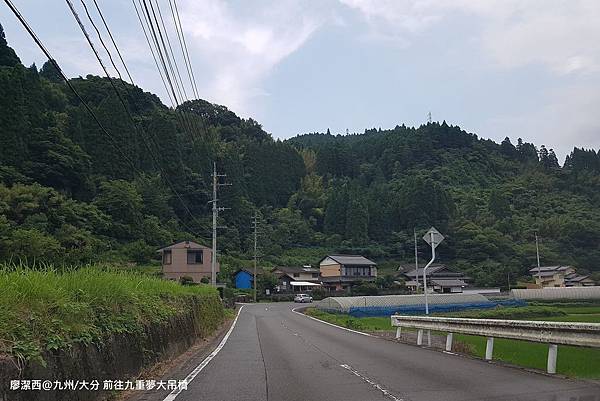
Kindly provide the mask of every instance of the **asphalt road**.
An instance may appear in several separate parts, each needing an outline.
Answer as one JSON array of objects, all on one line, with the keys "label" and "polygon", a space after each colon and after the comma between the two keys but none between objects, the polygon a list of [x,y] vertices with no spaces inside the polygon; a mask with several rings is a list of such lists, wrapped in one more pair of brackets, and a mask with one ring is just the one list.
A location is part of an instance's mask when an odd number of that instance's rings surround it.
[{"label": "asphalt road", "polygon": [[440,401],[475,400],[505,400],[600,401],[600,386],[585,382],[553,377],[437,351],[356,334],[333,327],[292,312],[293,304],[268,304],[246,305],[239,316],[236,326],[224,347],[175,400],[182,401],[214,400],[219,401],[254,400],[284,401],[337,400],[351,401],[386,400]]}]

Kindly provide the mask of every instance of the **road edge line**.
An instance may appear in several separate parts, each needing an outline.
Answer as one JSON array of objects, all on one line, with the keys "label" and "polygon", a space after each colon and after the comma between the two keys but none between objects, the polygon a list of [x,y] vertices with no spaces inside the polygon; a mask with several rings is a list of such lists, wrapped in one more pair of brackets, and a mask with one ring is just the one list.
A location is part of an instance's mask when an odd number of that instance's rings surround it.
[{"label": "road edge line", "polygon": [[[231,326],[217,347],[198,365],[184,378],[185,382],[189,385],[193,380],[210,362],[220,351],[225,345],[235,326],[243,308],[246,305],[242,305],[238,311],[236,316]],[[171,392],[163,401],[174,401],[179,394],[183,391],[183,388],[178,387]]]},{"label": "road edge line", "polygon": [[344,327],[313,317],[297,311],[297,309],[299,309],[302,307],[298,307],[296,308],[292,308],[291,310],[292,312],[297,314],[324,324],[328,325],[350,332],[357,334],[358,334],[369,337],[377,337],[368,333],[362,332]]}]

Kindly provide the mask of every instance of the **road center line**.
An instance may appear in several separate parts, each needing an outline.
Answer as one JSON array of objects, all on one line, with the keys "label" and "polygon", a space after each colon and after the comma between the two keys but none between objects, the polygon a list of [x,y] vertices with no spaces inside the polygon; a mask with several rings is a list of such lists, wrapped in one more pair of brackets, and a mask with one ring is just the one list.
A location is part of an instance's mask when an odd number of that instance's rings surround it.
[{"label": "road center line", "polygon": [[389,390],[384,388],[379,384],[370,379],[348,365],[346,364],[341,364],[340,367],[344,368],[370,385],[374,388],[381,392],[382,394],[395,401],[404,401],[404,399],[395,397]]},{"label": "road center line", "polygon": [[[242,305],[239,310],[231,326],[228,331],[219,344],[205,359],[188,374],[184,380],[189,384],[210,362],[220,351],[224,346],[236,325],[237,321],[244,306]],[[163,401],[171,401],[175,400],[177,396],[181,393],[183,389],[178,387],[171,392]]]}]

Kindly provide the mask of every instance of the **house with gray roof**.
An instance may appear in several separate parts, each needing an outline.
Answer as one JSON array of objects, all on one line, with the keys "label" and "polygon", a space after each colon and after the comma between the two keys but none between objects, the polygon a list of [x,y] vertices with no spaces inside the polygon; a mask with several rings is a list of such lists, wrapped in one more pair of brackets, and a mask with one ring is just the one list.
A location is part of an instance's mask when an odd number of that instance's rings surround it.
[{"label": "house with gray roof", "polygon": [[582,275],[578,274],[573,266],[556,265],[554,266],[547,266],[535,267],[529,270],[529,271],[536,283],[539,287],[569,287],[592,286],[594,285],[594,281],[587,275]]},{"label": "house with gray roof", "polygon": [[319,267],[322,285],[331,291],[339,291],[346,290],[360,282],[374,282],[377,276],[377,267],[376,263],[360,255],[329,255],[323,258],[319,263]]},{"label": "house with gray roof", "polygon": [[[468,286],[468,280],[471,280],[464,273],[452,270],[447,266],[443,264],[432,264],[427,270],[427,281],[428,289],[434,292],[441,293],[462,293],[464,288]],[[417,269],[408,270],[403,273],[406,279],[405,284],[411,291],[416,292],[418,288],[423,289],[423,278],[424,266]],[[398,270],[404,270],[402,266]]]},{"label": "house with gray roof", "polygon": [[313,268],[309,265],[304,266],[282,266],[276,267],[271,270],[278,280],[277,289],[280,292],[298,292],[309,291],[312,289],[320,287],[320,273],[319,269]]}]

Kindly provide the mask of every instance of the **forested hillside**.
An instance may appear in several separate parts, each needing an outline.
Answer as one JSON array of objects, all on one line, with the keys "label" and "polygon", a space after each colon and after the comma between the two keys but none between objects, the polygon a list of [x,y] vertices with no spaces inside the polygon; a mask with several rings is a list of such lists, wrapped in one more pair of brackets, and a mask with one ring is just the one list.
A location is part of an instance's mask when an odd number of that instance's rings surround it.
[{"label": "forested hillside", "polygon": [[[413,228],[421,233],[433,224],[448,237],[440,249],[440,258],[470,273],[478,285],[506,285],[508,276],[513,283],[535,262],[534,231],[540,235],[542,263],[572,263],[582,271],[600,271],[600,158],[595,151],[575,148],[561,168],[553,151],[517,140],[514,146],[508,138],[499,145],[443,123],[432,123],[416,128],[398,126],[390,130],[368,130],[359,135],[307,134],[283,141],[275,140],[254,120],[240,118],[227,108],[196,99],[174,110],[163,105],[157,96],[117,80],[118,97],[107,79],[90,75],[70,81],[101,122],[102,129],[49,63],[25,68],[0,30],[0,258],[70,264],[99,260],[146,263],[154,257],[155,248],[177,239],[193,238],[205,243],[210,238],[211,176],[213,161],[232,185],[220,188],[219,204],[230,209],[220,214],[219,245],[225,255],[224,272],[244,263],[251,250],[251,218],[257,208],[261,214],[260,249],[265,263],[287,263],[297,254],[304,263],[316,263],[324,251],[360,252],[383,263],[410,261],[413,256]],[[422,258],[428,257],[428,250],[422,249]]]}]

